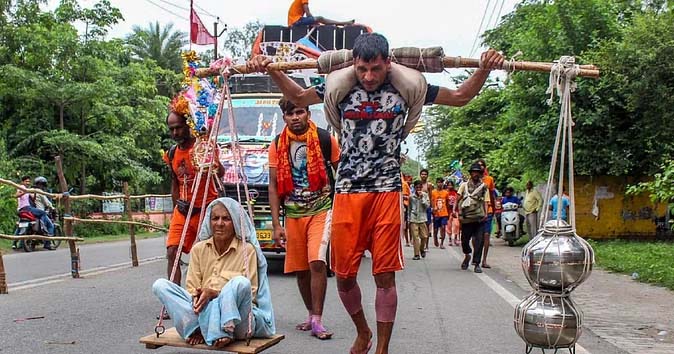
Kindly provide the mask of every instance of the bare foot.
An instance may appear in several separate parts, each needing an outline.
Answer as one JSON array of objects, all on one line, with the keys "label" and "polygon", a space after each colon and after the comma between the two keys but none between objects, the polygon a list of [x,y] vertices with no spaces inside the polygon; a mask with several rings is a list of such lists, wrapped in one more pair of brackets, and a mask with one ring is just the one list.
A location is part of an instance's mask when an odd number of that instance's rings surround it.
[{"label": "bare foot", "polygon": [[213,346],[217,348],[223,348],[230,344],[234,341],[234,339],[229,337],[223,337],[218,339],[214,342]]},{"label": "bare foot", "polygon": [[199,329],[197,329],[186,341],[188,344],[193,345],[203,344],[206,342],[205,341]]},{"label": "bare foot", "polygon": [[371,341],[373,334],[368,328],[368,331],[364,333],[359,333],[352,347],[351,348],[350,353],[353,354],[367,353],[370,349],[372,345],[372,341]]},{"label": "bare foot", "polygon": [[303,331],[307,331],[311,330],[311,325],[310,321],[307,321],[296,325],[296,330]]}]

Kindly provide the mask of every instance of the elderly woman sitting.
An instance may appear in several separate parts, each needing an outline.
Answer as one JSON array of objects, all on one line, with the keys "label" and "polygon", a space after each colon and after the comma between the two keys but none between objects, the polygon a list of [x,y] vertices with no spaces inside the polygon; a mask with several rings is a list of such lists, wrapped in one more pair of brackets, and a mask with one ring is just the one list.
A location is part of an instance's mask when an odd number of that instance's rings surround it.
[{"label": "elderly woman sitting", "polygon": [[267,264],[257,240],[253,224],[238,202],[230,198],[220,198],[210,203],[207,208],[199,236],[200,241],[192,248],[185,289],[165,279],[158,279],[153,285],[153,292],[165,306],[175,325],[177,332],[191,345],[206,343],[207,345],[222,348],[237,339],[245,339],[249,334],[255,337],[269,337],[275,334],[275,326],[267,273]]}]

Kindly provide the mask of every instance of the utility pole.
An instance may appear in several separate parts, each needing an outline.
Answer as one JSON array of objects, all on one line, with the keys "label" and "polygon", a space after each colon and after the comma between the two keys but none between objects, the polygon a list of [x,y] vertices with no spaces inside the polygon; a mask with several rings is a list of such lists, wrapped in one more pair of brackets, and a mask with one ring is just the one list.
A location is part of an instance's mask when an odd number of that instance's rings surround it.
[{"label": "utility pole", "polygon": [[217,17],[215,22],[214,23],[214,35],[215,39],[214,48],[214,61],[218,59],[218,38],[227,30],[227,26],[225,23],[224,28],[219,34],[218,31],[218,27],[219,17]]}]

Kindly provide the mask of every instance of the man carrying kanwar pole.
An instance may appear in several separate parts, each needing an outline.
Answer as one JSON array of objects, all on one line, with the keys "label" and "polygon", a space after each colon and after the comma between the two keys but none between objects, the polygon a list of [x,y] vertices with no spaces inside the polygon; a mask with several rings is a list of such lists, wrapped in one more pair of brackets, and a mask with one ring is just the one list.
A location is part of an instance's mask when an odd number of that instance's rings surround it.
[{"label": "man carrying kanwar pole", "polygon": [[[171,103],[166,121],[171,137],[176,142],[163,157],[164,162],[168,165],[172,176],[171,193],[174,209],[171,217],[166,245],[168,262],[167,267],[168,276],[170,279],[176,257],[181,257],[177,254],[185,223],[188,223],[181,253],[189,253],[197,236],[202,208],[206,206],[219,196],[215,184],[215,175],[211,176],[209,185],[206,171],[202,172],[199,185],[194,185],[199,170],[193,160],[193,149],[196,141],[187,122],[187,118],[190,114],[187,100],[179,93]],[[180,286],[182,275],[179,262],[172,281]],[[216,157],[217,165],[217,178],[222,177],[224,171]],[[195,203],[188,221],[187,216],[195,192],[196,194]],[[204,205],[203,201],[204,193],[206,193],[206,201]]]},{"label": "man carrying kanwar pole", "polygon": [[340,25],[340,26],[353,24],[356,20],[344,21],[337,21],[325,18],[321,16],[313,16],[309,8],[309,0],[293,0],[288,12],[288,26],[309,26],[318,24],[333,25]]},{"label": "man carrying kanwar pole", "polygon": [[[322,316],[327,285],[326,256],[330,233],[326,229],[326,223],[332,204],[334,181],[333,169],[336,169],[340,154],[338,142],[328,131],[317,127],[311,119],[311,114],[307,106],[297,106],[283,97],[279,102],[286,126],[270,145],[269,152],[269,195],[273,225],[274,240],[277,245],[285,241],[286,252],[284,269],[285,273],[295,273],[299,290],[308,312],[308,317],[306,321],[297,325],[296,330],[311,331],[312,335],[322,340],[331,338],[333,334],[322,325]],[[279,214],[282,202],[285,213],[285,228],[281,225]]]},{"label": "man carrying kanwar pole", "polygon": [[[402,211],[400,160],[401,144],[417,123],[424,104],[464,105],[477,95],[492,69],[502,65],[503,57],[493,50],[483,53],[480,68],[456,90],[426,84],[424,76],[415,70],[391,63],[388,42],[380,33],[365,33],[356,38],[353,49],[353,65],[330,73],[324,84],[304,89],[283,73],[274,71],[268,73],[287,98],[301,108],[325,101],[326,119],[340,135],[341,153],[336,182],[336,193],[333,204],[331,258],[336,277],[339,296],[357,329],[357,337],[351,348],[351,353],[367,353],[372,344],[372,332],[364,315],[357,275],[364,250],[369,250],[372,255],[372,272],[376,285],[375,309],[377,324],[377,354],[387,353],[397,309],[397,297],[395,272],[403,269],[403,254],[401,245]],[[248,64],[249,69],[265,71],[271,60],[257,55]]]}]

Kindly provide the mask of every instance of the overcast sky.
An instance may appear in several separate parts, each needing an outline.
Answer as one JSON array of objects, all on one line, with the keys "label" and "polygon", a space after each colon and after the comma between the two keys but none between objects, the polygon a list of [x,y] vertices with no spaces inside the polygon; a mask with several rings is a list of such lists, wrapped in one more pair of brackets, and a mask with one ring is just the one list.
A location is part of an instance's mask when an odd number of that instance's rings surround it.
[{"label": "overcast sky", "polygon": [[[310,0],[309,6],[313,14],[337,20],[355,19],[359,23],[365,24],[388,38],[391,47],[412,46],[422,47],[442,46],[447,55],[468,57],[470,53],[482,21],[482,31],[493,28],[502,16],[512,11],[519,1],[514,0],[333,0]],[[286,25],[288,8],[293,0],[194,0],[195,7],[207,28],[211,29],[216,16],[220,16],[220,21],[231,27],[240,27],[248,22],[256,20],[266,24]],[[189,0],[110,0],[111,4],[120,9],[124,17],[124,21],[115,26],[111,32],[111,36],[122,37],[130,33],[133,25],[145,26],[150,22],[158,21],[163,24],[172,22],[175,28],[189,32]],[[451,86],[450,74],[427,74],[428,81],[433,84]],[[83,7],[90,7],[98,1],[92,0],[78,0]],[[54,8],[59,0],[50,0],[50,7]],[[476,49],[472,57],[478,57],[482,50]],[[196,50],[209,48],[197,46]],[[414,159],[415,152],[411,154]]]},{"label": "overcast sky", "polygon": [[[482,21],[482,30],[495,27],[499,12],[501,17],[510,12],[519,1],[513,0],[369,0],[310,0],[309,6],[313,14],[339,20],[353,19],[368,26],[387,37],[392,47],[411,46],[423,47],[442,46],[447,55],[468,57]],[[285,25],[287,20],[287,13],[291,0],[248,0],[244,1],[210,0],[194,0],[195,7],[206,26],[211,30],[215,19],[212,15],[219,16],[221,21],[231,27],[241,27],[246,23],[257,19],[263,23]],[[133,25],[145,25],[150,22],[158,21],[163,24],[172,22],[177,29],[189,32],[189,0],[110,0],[112,5],[120,9],[125,19],[111,30],[111,36],[122,37],[129,33]],[[433,74],[428,76],[430,82],[435,84],[450,85],[449,74]],[[82,6],[89,7],[97,2],[94,0],[78,0]],[[52,8],[58,4],[58,0],[49,0]],[[481,50],[475,50],[473,57],[478,57]],[[195,46],[197,50],[209,47]]]}]

